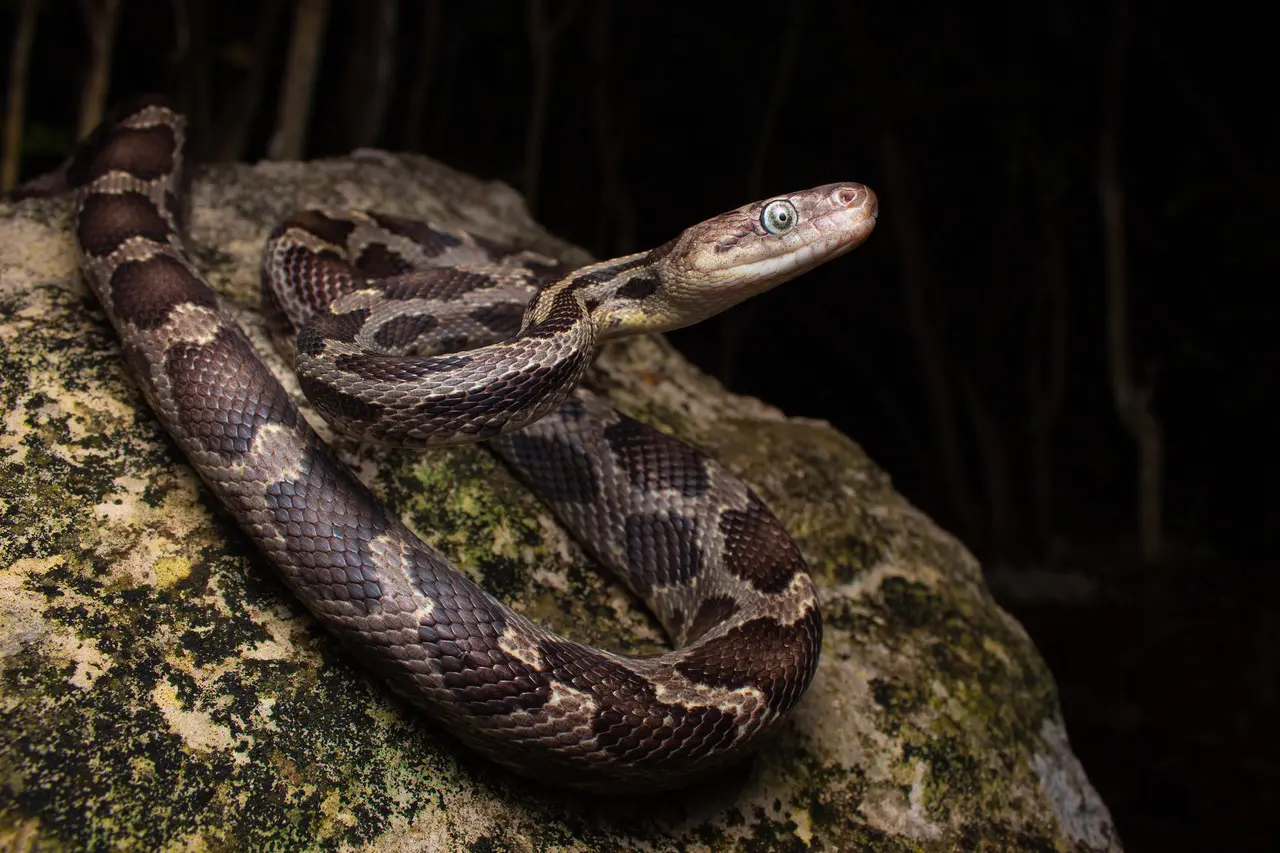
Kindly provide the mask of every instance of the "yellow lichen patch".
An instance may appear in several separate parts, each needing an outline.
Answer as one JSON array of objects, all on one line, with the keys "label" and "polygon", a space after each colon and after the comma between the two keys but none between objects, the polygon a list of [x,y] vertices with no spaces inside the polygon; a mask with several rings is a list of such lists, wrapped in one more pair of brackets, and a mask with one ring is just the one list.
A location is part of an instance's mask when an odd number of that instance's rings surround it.
[{"label": "yellow lichen patch", "polygon": [[170,587],[189,576],[192,568],[190,559],[182,556],[172,556],[170,557],[162,557],[156,561],[154,568],[157,586],[164,588]]},{"label": "yellow lichen patch", "polygon": [[509,525],[499,523],[494,526],[491,551],[495,556],[507,557],[513,559],[518,557],[518,549],[515,535]]},{"label": "yellow lichen patch", "polygon": [[205,833],[197,832],[186,836],[179,836],[173,839],[164,849],[168,853],[204,853],[212,847],[206,839]]},{"label": "yellow lichen patch", "polygon": [[982,646],[983,650],[999,659],[1004,665],[1012,665],[1012,660],[1005,646],[990,636],[985,636],[982,641]]},{"label": "yellow lichen patch", "polygon": [[9,851],[16,853],[26,853],[44,849],[40,832],[40,822],[34,818],[26,818],[8,826],[0,825],[0,850]]},{"label": "yellow lichen patch", "polygon": [[812,821],[808,810],[800,808],[793,810],[790,816],[795,825],[794,833],[807,847],[811,846],[813,835]]},{"label": "yellow lichen patch", "polygon": [[214,721],[210,715],[201,711],[185,708],[175,689],[167,679],[161,679],[152,692],[152,700],[168,724],[170,730],[182,740],[185,745],[196,752],[230,751],[236,742],[229,728]]},{"label": "yellow lichen patch", "polygon": [[143,499],[146,489],[156,482],[143,475],[121,476],[113,481],[114,490],[105,496],[93,509],[98,522],[93,546],[97,551],[109,554],[112,573],[116,580],[129,586],[148,585],[167,588],[187,578],[193,566],[190,556],[210,542],[208,512],[198,501],[198,486],[193,476],[172,481],[158,507]]},{"label": "yellow lichen patch", "polygon": [[154,775],[156,768],[155,762],[149,758],[144,756],[135,756],[130,759],[130,766],[135,780],[140,781]]},{"label": "yellow lichen patch", "polygon": [[323,816],[319,829],[318,835],[324,839],[340,833],[345,829],[354,826],[356,822],[356,816],[349,810],[343,806],[344,798],[340,789],[334,787],[321,803],[320,810]]}]

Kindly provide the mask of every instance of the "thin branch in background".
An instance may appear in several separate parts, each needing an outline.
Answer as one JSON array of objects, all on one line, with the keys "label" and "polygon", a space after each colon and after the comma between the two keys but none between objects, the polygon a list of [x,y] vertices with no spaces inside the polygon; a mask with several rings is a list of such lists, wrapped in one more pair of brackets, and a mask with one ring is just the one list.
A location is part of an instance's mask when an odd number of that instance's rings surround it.
[{"label": "thin branch in background", "polygon": [[1266,177],[1250,159],[1221,113],[1215,99],[1207,95],[1184,70],[1185,57],[1174,57],[1161,47],[1157,46],[1156,53],[1175,84],[1174,88],[1184,99],[1199,119],[1206,136],[1217,148],[1222,160],[1235,174],[1241,189],[1253,195],[1271,198],[1271,188]]},{"label": "thin branch in background", "polygon": [[281,89],[277,126],[268,147],[268,157],[278,160],[298,160],[303,156],[312,101],[312,95],[329,12],[329,0],[297,0],[288,59]]},{"label": "thin branch in background", "polygon": [[25,103],[29,76],[30,60],[40,5],[40,0],[24,0],[19,13],[18,25],[14,33],[8,85],[4,140],[3,163],[0,167],[0,192],[6,192],[15,186],[20,172],[22,158],[25,120]]},{"label": "thin branch in background", "polygon": [[1030,308],[1027,349],[1027,384],[1031,494],[1037,544],[1047,549],[1053,543],[1055,522],[1054,431],[1063,409],[1068,379],[1068,348],[1070,321],[1068,257],[1054,194],[1050,187],[1049,171],[1036,145],[1029,147],[1031,173],[1039,204],[1043,250],[1043,274]]},{"label": "thin branch in background", "polygon": [[[791,5],[787,23],[776,56],[768,98],[762,111],[747,177],[746,199],[754,200],[764,196],[764,170],[780,114],[789,92],[797,53],[807,18],[808,0],[796,0]],[[720,380],[728,387],[733,387],[742,350],[748,331],[761,310],[762,301],[752,300],[735,307],[719,316],[718,324],[719,342],[718,372]]]},{"label": "thin branch in background", "polygon": [[602,186],[602,214],[599,219],[594,249],[604,257],[625,254],[636,250],[636,215],[634,201],[624,178],[622,166],[626,136],[617,130],[614,110],[619,100],[612,96],[613,60],[616,48],[612,30],[613,4],[611,0],[598,0],[592,11],[592,57],[595,75],[592,87],[592,113]]},{"label": "thin branch in background", "polygon": [[425,125],[426,107],[438,58],[438,49],[441,30],[441,0],[427,0],[423,4],[423,19],[421,37],[415,49],[416,59],[405,98],[397,143],[402,150],[420,151],[425,148],[426,129]]},{"label": "thin branch in background", "polygon": [[1152,405],[1153,387],[1139,384],[1134,375],[1130,352],[1129,288],[1125,220],[1125,196],[1120,174],[1119,133],[1128,37],[1128,0],[1116,0],[1103,97],[1104,110],[1099,142],[1098,184],[1104,246],[1104,274],[1108,364],[1115,409],[1121,421],[1138,447],[1137,509],[1139,542],[1143,561],[1149,565],[1160,560],[1163,545],[1163,430]]},{"label": "thin branch in background", "polygon": [[175,69],[175,80],[167,87],[181,105],[188,122],[188,150],[194,159],[202,162],[210,159],[215,137],[213,122],[214,109],[215,67],[211,6],[222,0],[175,0],[174,6],[182,12],[174,18],[182,29],[177,41],[180,49],[174,51],[171,61]]},{"label": "thin branch in background", "polygon": [[85,137],[102,121],[110,80],[111,62],[119,13],[120,0],[81,0],[82,14],[90,46],[90,65],[82,90],[78,120],[77,138]]},{"label": "thin branch in background", "polygon": [[340,119],[338,123],[342,147],[347,150],[376,144],[383,128],[396,65],[396,35],[399,17],[398,0],[366,0],[361,5],[351,34],[346,38],[347,54],[338,103]]},{"label": "thin branch in background", "polygon": [[776,55],[776,61],[770,80],[771,84],[768,99],[760,115],[760,120],[747,179],[747,199],[757,199],[763,195],[765,166],[783,104],[788,96],[799,46],[806,22],[808,5],[807,0],[795,0],[790,6],[788,22]]},{"label": "thin branch in background", "polygon": [[276,39],[286,6],[285,0],[262,0],[258,8],[244,74],[224,102],[214,129],[216,136],[210,158],[219,161],[236,161],[245,158],[252,121],[258,112],[266,86],[266,75],[274,54]]},{"label": "thin branch in background", "polygon": [[988,499],[987,510],[990,532],[985,549],[995,558],[1009,558],[1013,534],[1017,526],[1018,514],[1014,493],[1012,472],[1008,450],[1009,443],[1000,420],[987,404],[976,380],[963,368],[956,371],[958,384],[976,440],[983,467]]},{"label": "thin branch in background", "polygon": [[543,149],[545,138],[555,46],[557,40],[582,7],[581,1],[561,6],[559,16],[552,20],[546,0],[527,0],[527,34],[531,52],[532,80],[529,115],[525,140],[523,188],[529,210],[536,213]]}]

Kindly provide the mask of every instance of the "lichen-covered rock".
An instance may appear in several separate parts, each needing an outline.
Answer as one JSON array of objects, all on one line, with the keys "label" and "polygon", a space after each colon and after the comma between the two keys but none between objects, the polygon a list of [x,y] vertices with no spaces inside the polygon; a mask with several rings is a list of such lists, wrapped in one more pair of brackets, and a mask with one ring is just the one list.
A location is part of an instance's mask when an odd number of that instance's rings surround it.
[{"label": "lichen-covered rock", "polygon": [[[153,418],[127,375],[115,336],[76,270],[66,197],[0,204],[0,849],[567,851],[1119,850],[1111,820],[1067,744],[1050,675],[1021,627],[992,601],[973,557],[898,496],[856,445],[824,424],[787,418],[758,402],[729,395],[655,338],[609,347],[593,376],[620,407],[711,452],[753,484],[801,543],[821,592],[826,628],[823,657],[813,686],[785,731],[745,767],[687,791],[650,799],[615,801],[566,794],[509,775],[464,750],[360,670],[290,597],[211,499]],[[513,606],[573,637],[633,653],[661,647],[656,624],[615,584],[592,571],[581,551],[482,448],[433,453],[378,452],[339,443],[341,456],[422,535]],[[514,191],[457,174],[427,160],[366,152],[341,161],[211,169],[194,184],[193,250],[274,368],[282,367],[256,314],[257,253],[270,226],[297,206],[376,207],[470,228],[580,261],[585,256],[537,229]]]}]

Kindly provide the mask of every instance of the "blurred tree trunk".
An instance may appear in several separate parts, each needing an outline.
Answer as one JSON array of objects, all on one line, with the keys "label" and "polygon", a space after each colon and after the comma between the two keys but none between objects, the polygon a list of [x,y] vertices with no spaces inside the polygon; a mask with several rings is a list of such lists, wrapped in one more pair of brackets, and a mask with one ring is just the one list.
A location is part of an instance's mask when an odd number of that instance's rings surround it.
[{"label": "blurred tree trunk", "polygon": [[422,12],[423,16],[421,37],[416,49],[416,59],[405,97],[401,121],[396,139],[400,149],[410,151],[421,151],[425,149],[426,131],[426,108],[438,59],[438,50],[441,27],[441,0],[424,0]]},{"label": "blurred tree trunk", "polygon": [[287,65],[281,88],[277,126],[268,148],[268,157],[279,160],[300,160],[304,151],[311,107],[313,90],[329,12],[328,0],[297,0]]},{"label": "blurred tree trunk", "polygon": [[225,100],[214,130],[215,139],[210,156],[215,161],[237,161],[245,157],[253,121],[259,110],[266,85],[266,75],[275,53],[275,42],[286,6],[285,0],[260,0],[244,73]]},{"label": "blurred tree trunk", "polygon": [[995,559],[1008,559],[1011,553],[1018,516],[1012,470],[1008,450],[1009,442],[1003,425],[987,403],[977,381],[969,373],[957,371],[959,376],[958,383],[975,436],[982,464],[987,496],[987,522],[984,539],[970,542],[971,547],[985,546],[985,552]]},{"label": "blurred tree trunk", "polygon": [[961,537],[972,543],[978,532],[975,498],[965,466],[955,405],[952,376],[948,369],[944,326],[935,315],[933,275],[926,261],[927,251],[916,211],[906,162],[895,132],[886,128],[880,135],[880,148],[884,170],[886,209],[894,211],[889,225],[898,250],[902,270],[907,325],[915,345],[933,424],[935,458],[944,487],[947,502],[960,528]]},{"label": "blurred tree trunk", "polygon": [[90,48],[90,63],[82,90],[78,120],[78,137],[83,138],[102,121],[110,80],[111,62],[115,41],[116,27],[119,15],[119,0],[81,0],[81,9]]},{"label": "blurred tree trunk", "polygon": [[15,186],[20,172],[23,150],[26,93],[29,77],[30,59],[41,0],[24,0],[19,13],[18,25],[14,32],[8,84],[3,161],[0,171],[0,194]]},{"label": "blurred tree trunk", "polygon": [[177,82],[172,88],[188,120],[188,151],[196,161],[204,162],[210,158],[213,147],[213,113],[214,67],[209,0],[176,0],[173,4],[175,15],[176,43],[171,59],[177,70]]},{"label": "blurred tree trunk", "polygon": [[1117,414],[1138,448],[1137,508],[1139,540],[1143,561],[1150,564],[1160,560],[1163,543],[1163,431],[1152,404],[1153,388],[1136,380],[1131,359],[1131,350],[1124,190],[1120,174],[1119,133],[1127,45],[1128,7],[1126,0],[1116,0],[1103,98],[1104,110],[1099,143],[1099,193],[1104,245],[1104,275],[1108,362],[1112,392]]},{"label": "blurred tree trunk", "polygon": [[354,33],[347,40],[348,48],[338,105],[342,118],[338,123],[340,147],[345,150],[376,145],[383,128],[396,65],[396,34],[398,19],[398,0],[363,0],[355,17]]},{"label": "blurred tree trunk", "polygon": [[603,215],[599,217],[593,250],[605,257],[620,255],[636,251],[636,216],[634,203],[623,173],[623,165],[626,134],[619,132],[614,109],[618,102],[613,93],[613,56],[618,46],[614,43],[612,26],[613,0],[598,0],[592,11],[592,26],[591,51],[595,75],[592,85],[592,113],[601,178]]},{"label": "blurred tree trunk", "polygon": [[536,214],[548,109],[551,91],[551,82],[556,42],[581,8],[581,1],[560,5],[558,17],[552,18],[548,3],[543,0],[527,0],[527,36],[531,51],[532,81],[529,114],[525,142],[523,188],[529,210]]},{"label": "blurred tree trunk", "polygon": [[1053,436],[1064,403],[1068,376],[1069,304],[1069,278],[1066,252],[1056,200],[1049,184],[1049,175],[1039,151],[1033,147],[1031,154],[1031,172],[1039,203],[1042,239],[1042,275],[1031,305],[1028,324],[1027,393],[1029,412],[1029,446],[1032,507],[1037,545],[1044,550],[1054,538],[1055,490]]}]

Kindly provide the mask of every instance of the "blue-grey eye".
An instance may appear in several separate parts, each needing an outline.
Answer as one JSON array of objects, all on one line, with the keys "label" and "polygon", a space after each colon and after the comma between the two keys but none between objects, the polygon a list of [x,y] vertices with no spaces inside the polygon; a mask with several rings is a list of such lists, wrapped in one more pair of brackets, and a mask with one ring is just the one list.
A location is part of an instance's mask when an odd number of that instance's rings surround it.
[{"label": "blue-grey eye", "polygon": [[780,199],[770,202],[763,210],[761,216],[761,224],[769,233],[775,236],[785,234],[794,228],[798,221],[798,214],[795,208],[789,201]]}]

